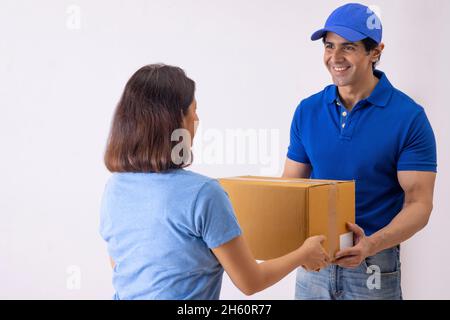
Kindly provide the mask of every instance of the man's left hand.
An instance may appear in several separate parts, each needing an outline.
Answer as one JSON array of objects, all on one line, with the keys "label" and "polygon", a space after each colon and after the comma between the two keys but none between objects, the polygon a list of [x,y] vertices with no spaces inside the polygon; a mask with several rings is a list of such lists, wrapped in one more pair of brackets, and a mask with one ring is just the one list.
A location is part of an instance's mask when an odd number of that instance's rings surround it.
[{"label": "man's left hand", "polygon": [[354,241],[355,245],[353,247],[347,248],[337,252],[334,258],[333,262],[341,267],[348,268],[355,268],[359,266],[363,261],[367,257],[375,254],[372,242],[366,237],[363,229],[357,225],[352,223],[347,223],[348,229],[354,233]]}]

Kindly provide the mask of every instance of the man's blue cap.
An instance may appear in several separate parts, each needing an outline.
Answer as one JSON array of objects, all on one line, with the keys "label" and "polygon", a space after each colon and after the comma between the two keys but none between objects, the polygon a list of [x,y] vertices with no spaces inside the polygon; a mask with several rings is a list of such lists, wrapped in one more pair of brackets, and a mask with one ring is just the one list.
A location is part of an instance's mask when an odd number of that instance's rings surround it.
[{"label": "man's blue cap", "polygon": [[312,34],[311,40],[317,40],[323,38],[327,32],[333,32],[351,42],[356,42],[364,39],[365,38],[370,38],[379,44],[382,38],[382,27],[381,22],[377,15],[368,7],[357,3],[349,3],[334,10],[328,18],[325,24],[325,27]]}]

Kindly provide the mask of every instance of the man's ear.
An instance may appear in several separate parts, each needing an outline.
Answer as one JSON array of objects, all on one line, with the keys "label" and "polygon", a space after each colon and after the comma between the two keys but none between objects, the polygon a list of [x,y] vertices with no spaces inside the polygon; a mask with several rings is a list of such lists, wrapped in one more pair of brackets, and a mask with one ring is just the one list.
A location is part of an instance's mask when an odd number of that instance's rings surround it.
[{"label": "man's ear", "polygon": [[382,52],[384,49],[384,43],[380,43],[377,47],[373,49],[372,56],[372,62],[378,62],[380,59]]}]

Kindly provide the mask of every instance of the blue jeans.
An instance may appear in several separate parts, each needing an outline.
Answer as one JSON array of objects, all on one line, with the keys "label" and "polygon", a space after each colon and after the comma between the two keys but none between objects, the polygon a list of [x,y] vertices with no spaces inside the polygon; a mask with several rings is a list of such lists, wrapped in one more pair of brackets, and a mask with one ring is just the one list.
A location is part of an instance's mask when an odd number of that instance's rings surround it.
[{"label": "blue jeans", "polygon": [[307,272],[301,267],[297,271],[295,299],[304,300],[389,300],[402,300],[401,284],[400,255],[400,248],[397,246],[380,252],[373,256],[367,258],[362,262],[360,266],[352,269],[348,268],[343,268],[333,264],[319,272]]}]

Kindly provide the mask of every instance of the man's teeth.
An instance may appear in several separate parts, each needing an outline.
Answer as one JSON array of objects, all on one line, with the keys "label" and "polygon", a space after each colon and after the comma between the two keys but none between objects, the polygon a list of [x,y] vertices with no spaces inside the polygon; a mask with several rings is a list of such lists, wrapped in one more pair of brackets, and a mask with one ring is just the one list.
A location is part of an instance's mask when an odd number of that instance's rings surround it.
[{"label": "man's teeth", "polygon": [[337,68],[339,67],[334,67],[334,70],[339,71],[343,71],[349,68],[350,67]]}]

